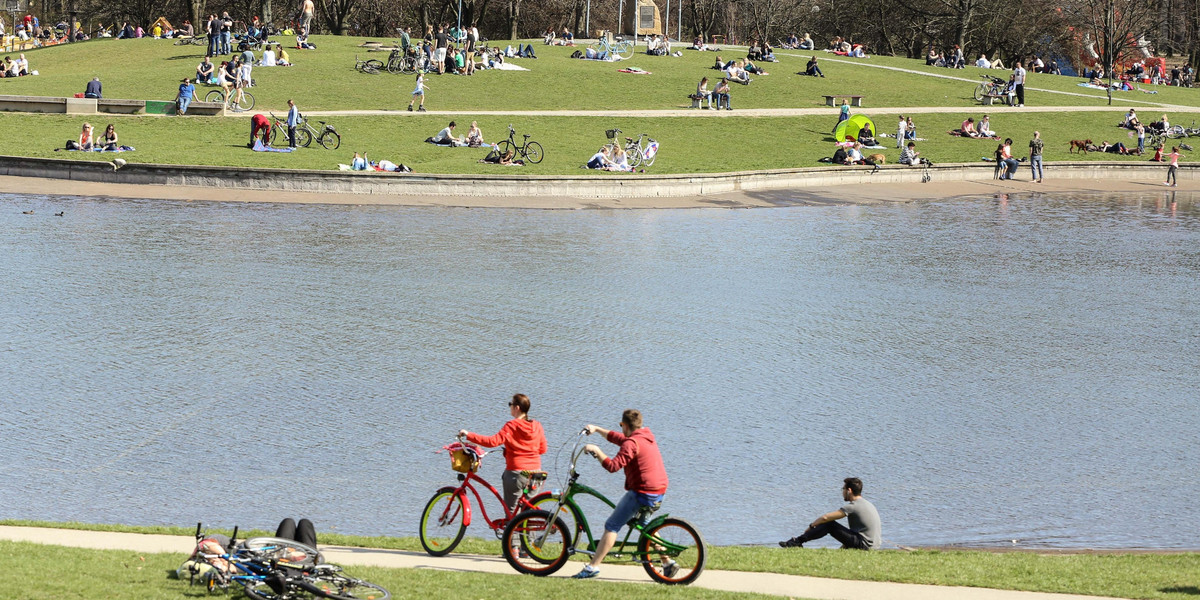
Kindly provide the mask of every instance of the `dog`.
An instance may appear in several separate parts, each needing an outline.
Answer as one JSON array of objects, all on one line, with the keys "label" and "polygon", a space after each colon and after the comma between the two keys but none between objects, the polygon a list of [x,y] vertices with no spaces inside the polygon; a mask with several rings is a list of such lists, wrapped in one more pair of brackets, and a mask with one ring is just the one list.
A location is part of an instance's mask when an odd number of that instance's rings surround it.
[{"label": "dog", "polygon": [[870,162],[877,165],[882,165],[886,163],[886,158],[884,154],[877,153],[871,155],[867,157]]},{"label": "dog", "polygon": [[1078,151],[1084,153],[1088,152],[1093,145],[1092,140],[1088,139],[1086,140],[1072,140],[1070,143],[1069,154]]}]

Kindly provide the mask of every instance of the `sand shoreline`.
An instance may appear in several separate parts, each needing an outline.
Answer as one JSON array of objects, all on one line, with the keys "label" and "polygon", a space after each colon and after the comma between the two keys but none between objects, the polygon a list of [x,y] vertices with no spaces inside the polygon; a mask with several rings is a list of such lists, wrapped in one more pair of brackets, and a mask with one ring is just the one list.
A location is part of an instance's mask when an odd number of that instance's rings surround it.
[{"label": "sand shoreline", "polygon": [[534,197],[398,194],[374,194],[251,189],[236,189],[158,184],[109,183],[63,179],[0,175],[0,193],[59,196],[74,196],[191,201],[352,205],[377,205],[476,208],[510,208],[556,210],[596,209],[762,208],[840,204],[875,204],[1010,194],[1065,193],[1163,193],[1200,191],[1200,180],[1182,179],[1178,187],[1168,188],[1159,180],[1135,179],[1054,179],[1050,170],[1044,184],[1036,184],[1028,180],[998,181],[994,180],[960,181],[856,183],[761,191],[739,191],[676,197],[593,198],[565,196]]}]

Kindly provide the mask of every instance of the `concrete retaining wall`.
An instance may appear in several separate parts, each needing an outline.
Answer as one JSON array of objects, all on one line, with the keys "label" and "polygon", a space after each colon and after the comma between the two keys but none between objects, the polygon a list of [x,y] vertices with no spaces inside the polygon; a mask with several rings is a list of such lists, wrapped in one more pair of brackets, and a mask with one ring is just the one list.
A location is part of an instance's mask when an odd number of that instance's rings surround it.
[{"label": "concrete retaining wall", "polygon": [[[874,183],[918,183],[925,169],[899,166],[886,166],[873,173],[871,167],[826,167],[713,174],[667,175],[613,173],[557,176],[512,174],[448,175],[272,169],[146,164],[130,164],[116,171],[110,163],[79,160],[0,156],[0,175],[34,177],[120,184],[164,185],[235,189],[395,195],[518,197],[628,198],[687,197],[742,191],[760,191]],[[1161,181],[1167,172],[1164,163],[1132,162],[1068,162],[1047,164],[1047,175],[1054,179],[1108,179]],[[992,180],[994,167],[992,163],[933,165],[929,170],[934,182]],[[1179,168],[1180,180],[1194,180],[1197,171],[1189,165]],[[1028,177],[1028,165],[1021,165],[1020,176]]]}]

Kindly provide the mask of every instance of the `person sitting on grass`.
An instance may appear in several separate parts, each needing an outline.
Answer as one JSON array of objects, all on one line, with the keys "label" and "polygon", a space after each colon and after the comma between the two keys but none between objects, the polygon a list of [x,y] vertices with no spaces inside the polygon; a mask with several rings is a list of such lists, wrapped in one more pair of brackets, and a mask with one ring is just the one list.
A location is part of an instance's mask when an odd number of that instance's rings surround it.
[{"label": "person sitting on grass", "polygon": [[268,45],[264,47],[261,60],[259,62],[259,66],[266,67],[272,67],[277,66],[277,59],[272,46]]},{"label": "person sitting on grass", "polygon": [[276,42],[275,47],[277,51],[277,66],[291,66],[290,57],[285,48]]},{"label": "person sitting on grass", "polygon": [[803,39],[799,43],[798,49],[807,50],[812,50],[815,48],[815,44],[811,38],[809,33],[805,32]]},{"label": "person sitting on grass", "polygon": [[[74,145],[74,149],[84,151],[92,151],[94,146],[94,137],[93,128],[90,123],[85,122],[82,126],[80,135],[78,140]],[[68,149],[71,149],[72,144],[68,142]]]},{"label": "person sitting on grass", "polygon": [[726,79],[743,85],[748,85],[751,81],[749,75],[742,67],[741,61],[738,61],[726,69]]},{"label": "person sitting on grass", "polygon": [[844,165],[848,164],[848,154],[845,147],[841,144],[836,144],[835,150],[832,157],[832,164],[840,165]]},{"label": "person sitting on grass", "polygon": [[816,77],[825,77],[818,65],[817,59],[814,54],[808,61],[804,75]]},{"label": "person sitting on grass", "polygon": [[466,145],[463,141],[453,135],[456,127],[456,121],[450,121],[447,127],[438,132],[432,139],[432,143],[440,145],[457,146]]},{"label": "person sitting on grass", "polygon": [[1107,141],[1103,141],[1099,147],[1100,152],[1112,153],[1122,155],[1129,155],[1133,153],[1119,141],[1110,145]]},{"label": "person sitting on grass", "polygon": [[765,62],[778,62],[769,43],[769,42],[764,41],[762,45],[762,55],[761,60]]},{"label": "person sitting on grass", "polygon": [[707,50],[707,47],[703,40],[702,36],[695,36],[692,45],[689,49],[693,50],[702,51]]},{"label": "person sitting on grass", "polygon": [[608,146],[603,146],[586,163],[586,168],[596,170],[605,170],[613,164],[608,154]]},{"label": "person sitting on grass", "polygon": [[[868,550],[878,549],[882,544],[880,518],[874,505],[862,497],[863,482],[857,477],[845,478],[841,496],[846,503],[839,509],[823,515],[814,520],[801,535],[778,543],[783,548],[798,548],[810,541],[829,535],[841,543],[843,549],[853,549]],[[842,526],[836,521],[846,517],[849,526]]]},{"label": "person sitting on grass", "polygon": [[615,145],[614,147],[610,166],[605,170],[625,172],[628,172],[633,170],[628,163],[627,155],[624,149],[619,145]]},{"label": "person sitting on grass", "polygon": [[915,129],[915,125],[911,116],[906,119],[905,139],[910,140],[916,140],[917,137]]},{"label": "person sitting on grass", "polygon": [[115,151],[119,150],[118,141],[118,137],[115,131],[115,126],[112,124],[108,124],[104,133],[100,141],[104,150],[109,151]]},{"label": "person sitting on grass", "polygon": [[857,141],[861,143],[864,146],[877,146],[871,123],[864,123],[863,127],[858,131]]},{"label": "person sitting on grass", "polygon": [[481,130],[478,126],[477,121],[472,121],[471,125],[466,136],[466,140],[468,147],[477,148],[481,147],[483,143],[483,138]]},{"label": "person sitting on grass", "polygon": [[961,124],[960,132],[963,137],[967,137],[976,138],[981,137],[979,132],[975,128],[974,120],[971,116]]},{"label": "person sitting on grass", "polygon": [[976,129],[981,136],[990,137],[996,137],[997,133],[990,128],[990,115],[985,114],[976,126]]},{"label": "person sitting on grass", "polygon": [[744,63],[744,70],[748,73],[758,75],[769,75],[769,73],[759,67],[747,59]]},{"label": "person sitting on grass", "polygon": [[197,66],[196,81],[199,83],[203,83],[208,84],[212,83],[215,68],[208,56],[205,56],[201,63]]},{"label": "person sitting on grass", "polygon": [[859,165],[866,164],[864,155],[862,153],[862,144],[856,140],[847,152],[847,160],[846,164],[851,165]]},{"label": "person sitting on grass", "polygon": [[907,147],[902,151],[899,160],[899,164],[914,166],[919,164],[919,158],[920,152],[915,149],[915,143],[911,141],[907,143]]}]

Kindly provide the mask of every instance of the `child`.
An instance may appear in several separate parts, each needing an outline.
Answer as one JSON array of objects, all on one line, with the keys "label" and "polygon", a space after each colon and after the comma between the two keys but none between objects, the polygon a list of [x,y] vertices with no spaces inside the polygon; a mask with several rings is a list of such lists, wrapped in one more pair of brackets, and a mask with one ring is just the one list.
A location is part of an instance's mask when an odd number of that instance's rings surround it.
[{"label": "child", "polygon": [[1171,153],[1166,157],[1170,159],[1170,163],[1168,169],[1167,179],[1163,184],[1172,187],[1177,187],[1176,172],[1178,168],[1178,161],[1182,156],[1179,152],[1177,147],[1172,147]]},{"label": "child", "polygon": [[412,94],[412,98],[408,107],[408,111],[413,111],[413,105],[417,98],[420,97],[420,102],[418,112],[426,112],[424,105],[424,91],[429,88],[424,83],[423,74],[418,74],[416,80],[416,86]]}]

